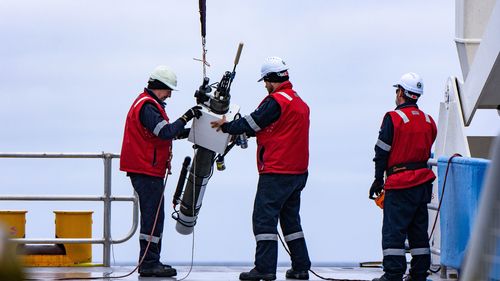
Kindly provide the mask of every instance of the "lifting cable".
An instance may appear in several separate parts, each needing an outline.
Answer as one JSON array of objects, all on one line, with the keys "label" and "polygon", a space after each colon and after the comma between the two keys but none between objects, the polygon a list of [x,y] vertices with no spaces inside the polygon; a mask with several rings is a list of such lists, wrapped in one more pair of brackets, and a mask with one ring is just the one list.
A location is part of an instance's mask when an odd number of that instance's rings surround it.
[{"label": "lifting cable", "polygon": [[453,158],[458,157],[462,157],[462,155],[457,153],[454,153],[448,160],[447,167],[445,172],[445,176],[443,181],[443,185],[441,197],[438,205],[437,212],[430,235],[428,236],[431,238],[432,238],[436,225],[438,217],[439,216],[442,203],[444,196],[447,179],[449,168]]},{"label": "lifting cable", "polygon": [[[196,155],[196,145],[193,145],[193,172],[192,177],[193,175],[192,204],[192,214],[195,214],[196,204],[196,191],[195,193],[196,185],[196,179],[197,177],[195,175],[197,158]],[[177,280],[180,281],[185,280],[190,274],[192,271],[194,262],[195,240],[195,228],[193,224],[192,238],[191,255],[191,260],[189,269],[185,276]],[[194,129],[193,131],[193,141],[195,144],[196,140],[196,135]],[[202,0],[200,0],[200,6],[201,8],[201,4]],[[201,19],[201,10],[200,12],[200,21]],[[212,164],[212,170],[213,168],[213,162]],[[174,207],[174,212],[175,210],[175,205]]]},{"label": "lifting cable", "polygon": [[[448,159],[447,164],[445,175],[443,182],[442,193],[439,202],[432,228],[431,232],[429,236],[429,241],[432,239],[440,212],[441,207],[445,192],[446,183],[450,165],[451,165],[452,159],[456,157],[462,157],[462,155],[458,153],[455,153]],[[440,271],[441,270],[441,266],[440,266],[435,270],[429,269],[432,273],[436,273]]]},{"label": "lifting cable", "polygon": [[[307,270],[309,271],[317,277],[323,280],[336,281],[368,281],[370,280],[356,279],[346,279],[328,278],[324,277],[318,274],[311,269]],[[287,253],[291,256],[291,253],[287,246],[283,240],[279,232],[277,234],[280,241],[283,247]]]},{"label": "lifting cable", "polygon": [[[127,277],[133,274],[140,266],[144,260],[150,246],[153,234],[156,227],[159,213],[164,197],[164,193],[170,171],[168,171],[164,181],[162,196],[158,205],[152,230],[144,253],[136,267],[130,272],[124,275],[116,276],[108,276],[114,272],[104,273],[104,276],[94,277],[80,277],[56,278],[51,280],[89,280],[112,279],[119,279]],[[199,8],[201,29],[202,47],[202,58],[201,60],[203,68],[203,78],[206,78],[206,67],[211,65],[206,60],[206,52],[207,54],[206,45],[206,0],[199,0]],[[192,246],[190,268],[186,276],[178,280],[180,281],[186,279],[190,274],[192,270],[194,261],[194,245],[195,239],[194,230],[193,228],[192,239]],[[195,192],[193,192],[193,202],[192,206],[194,215],[195,209]],[[44,280],[46,279],[28,278],[23,279],[32,281],[37,280]],[[196,167],[196,157],[193,158],[193,166]],[[210,176],[211,177],[213,173],[213,166],[215,158],[212,163],[212,170]],[[193,182],[193,191],[195,187],[196,179]],[[194,146],[192,151],[196,151],[196,147]],[[199,61],[199,59],[194,59]]]},{"label": "lifting cable", "polygon": [[[457,153],[454,153],[448,160],[444,178],[443,183],[442,193],[439,202],[436,215],[433,224],[431,232],[429,236],[430,241],[434,233],[437,222],[439,216],[442,203],[444,197],[446,184],[449,170],[449,168],[454,157],[462,157],[462,155]],[[326,278],[322,276],[321,276],[312,270],[310,268],[309,271],[317,277],[323,280],[340,281],[363,281],[365,280],[347,279]],[[291,254],[288,248],[284,242],[280,234],[281,233],[278,233],[278,237],[283,247],[290,256],[291,256]],[[428,269],[433,273],[437,273],[441,269],[440,267],[436,270]]]},{"label": "lifting cable", "polygon": [[203,78],[207,77],[206,76],[206,67],[211,65],[207,62],[206,57],[206,52],[207,54],[206,45],[206,0],[199,0],[199,6],[200,20],[201,32],[202,54],[202,59],[193,59],[202,62],[202,68]]},{"label": "lifting cable", "polygon": [[[154,233],[161,204],[163,200],[163,195],[159,203],[155,217],[155,219],[150,237],[145,252],[141,258],[139,264],[135,267],[133,271],[125,275],[117,276],[109,276],[112,272],[104,274],[108,276],[99,277],[73,278],[57,278],[52,280],[73,280],[77,279],[86,280],[91,280],[119,278],[124,278],[129,276],[135,272],[139,267],[142,263],[149,248],[151,241],[151,237]],[[455,153],[448,159],[446,168],[441,197],[438,206],[436,215],[434,220],[433,225],[431,232],[429,236],[429,240],[431,239],[434,233],[437,222],[439,216],[442,203],[444,197],[446,184],[450,165],[451,165],[452,159],[456,157],[462,157],[462,155]],[[310,272],[319,278],[323,280],[338,281],[365,281],[367,280],[351,279],[346,279],[326,278],[318,274],[311,269],[309,269]],[[178,280],[183,280],[187,278],[191,272],[193,267],[194,247],[194,228],[193,230],[192,253],[190,268],[186,276]],[[284,242],[280,234],[278,232],[278,237],[283,247],[287,253],[291,256],[291,254],[288,248]],[[163,189],[165,189],[168,178],[168,172],[167,174],[164,183]],[[440,267],[436,270],[429,270],[433,273],[437,273],[441,269]],[[29,278],[23,280],[42,280],[44,279]],[[195,203],[195,198],[193,198],[193,213],[194,213]],[[193,162],[195,168],[196,162],[194,159]],[[213,171],[213,161],[212,163],[212,173]],[[195,193],[193,191],[193,197]],[[193,184],[195,184],[195,180]]]}]

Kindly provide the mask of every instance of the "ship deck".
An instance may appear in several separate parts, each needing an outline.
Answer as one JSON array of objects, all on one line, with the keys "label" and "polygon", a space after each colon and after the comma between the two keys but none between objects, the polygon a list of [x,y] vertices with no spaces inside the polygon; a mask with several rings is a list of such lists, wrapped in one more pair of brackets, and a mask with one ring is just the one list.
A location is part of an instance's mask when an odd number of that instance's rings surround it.
[{"label": "ship deck", "polygon": [[[118,279],[112,278],[125,275],[134,270],[135,266],[115,266],[111,267],[36,267],[26,269],[28,280],[57,280],[61,278],[75,280],[88,280],[94,277],[102,277],[102,280],[184,280],[188,281],[239,280],[239,272],[248,271],[251,267],[241,266],[194,266],[187,277],[190,267],[188,266],[173,266],[178,270],[178,275],[174,278],[141,278],[136,271],[129,276]],[[371,280],[384,274],[381,268],[342,267],[329,267],[323,266],[312,268],[316,273],[326,278],[334,278],[329,280],[354,280],[358,281],[365,280]],[[277,280],[286,280],[285,274],[287,267],[278,267],[277,274]],[[453,280],[457,279],[441,279],[439,273],[428,276],[428,280],[438,281]],[[310,274],[310,280],[323,280],[311,274]]]}]

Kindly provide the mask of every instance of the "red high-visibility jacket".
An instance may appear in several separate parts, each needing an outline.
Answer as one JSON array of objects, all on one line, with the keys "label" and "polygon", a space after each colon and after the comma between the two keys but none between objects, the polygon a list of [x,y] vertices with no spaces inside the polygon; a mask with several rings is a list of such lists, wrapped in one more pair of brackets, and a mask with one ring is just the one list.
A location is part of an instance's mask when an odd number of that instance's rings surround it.
[{"label": "red high-visibility jacket", "polygon": [[172,140],[164,140],[155,135],[144,127],[140,120],[140,110],[145,103],[150,103],[156,106],[164,119],[168,122],[169,119],[163,107],[145,91],[139,95],[132,105],[128,113],[126,121],[120,161],[120,170],[128,172],[142,174],[159,177],[165,177],[167,168],[170,169],[170,164],[172,153]]},{"label": "red high-visibility jacket", "polygon": [[[410,163],[427,162],[430,156],[431,148],[437,134],[437,129],[433,118],[420,110],[415,106],[410,106],[389,112],[394,127],[393,140],[389,156],[387,169],[399,164]],[[401,189],[413,187],[435,179],[436,177],[431,169],[424,168],[413,170],[407,170],[389,175],[385,183],[384,189]]]},{"label": "red high-visibility jacket", "polygon": [[278,103],[281,109],[281,113],[279,119],[257,133],[257,163],[259,174],[271,173],[284,174],[301,174],[307,172],[308,168],[309,152],[309,108],[306,103],[302,100],[292,88],[292,84],[288,80],[279,86],[270,96]]}]

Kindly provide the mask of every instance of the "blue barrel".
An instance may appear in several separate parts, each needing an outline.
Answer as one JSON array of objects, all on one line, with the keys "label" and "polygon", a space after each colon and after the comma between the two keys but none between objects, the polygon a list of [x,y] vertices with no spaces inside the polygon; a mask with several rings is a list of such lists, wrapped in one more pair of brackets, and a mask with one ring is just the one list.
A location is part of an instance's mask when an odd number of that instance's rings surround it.
[{"label": "blue barrel", "polygon": [[443,196],[443,184],[449,157],[440,157],[438,160],[438,172],[439,198],[443,197],[440,217],[441,235],[441,264],[457,269],[461,267],[466,249],[474,224],[478,209],[480,194],[482,188],[486,170],[490,162],[489,160],[474,158],[454,158],[450,166]]}]

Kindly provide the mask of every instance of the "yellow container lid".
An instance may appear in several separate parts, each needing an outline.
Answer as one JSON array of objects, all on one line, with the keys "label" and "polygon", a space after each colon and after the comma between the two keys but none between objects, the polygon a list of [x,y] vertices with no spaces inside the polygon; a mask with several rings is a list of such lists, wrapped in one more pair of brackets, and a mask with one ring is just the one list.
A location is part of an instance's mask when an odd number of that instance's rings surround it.
[{"label": "yellow container lid", "polygon": [[92,211],[78,210],[70,211],[66,210],[64,211],[58,210],[53,211],[54,213],[59,214],[91,214],[94,212]]},{"label": "yellow container lid", "polygon": [[5,214],[24,214],[28,212],[29,211],[23,210],[0,210],[0,213]]}]

